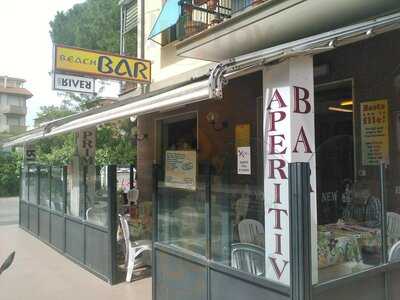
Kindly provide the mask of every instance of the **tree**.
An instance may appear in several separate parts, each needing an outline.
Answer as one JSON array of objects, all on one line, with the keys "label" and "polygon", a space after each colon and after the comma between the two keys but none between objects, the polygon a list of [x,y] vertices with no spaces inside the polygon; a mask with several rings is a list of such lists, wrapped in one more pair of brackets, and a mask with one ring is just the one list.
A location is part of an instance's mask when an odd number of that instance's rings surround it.
[{"label": "tree", "polygon": [[35,126],[39,126],[41,124],[72,115],[78,112],[74,109],[65,107],[65,106],[60,105],[60,106],[51,105],[49,106],[41,106],[39,111],[35,120]]},{"label": "tree", "polygon": [[20,168],[22,159],[22,155],[16,151],[10,152],[6,152],[0,151],[0,163],[1,167],[0,178],[0,197],[17,196],[19,191]]},{"label": "tree", "polygon": [[119,0],[87,0],[86,2],[75,5],[66,12],[57,12],[54,20],[50,22],[51,29],[50,34],[53,42],[55,43],[84,48],[119,53],[120,8],[118,4]]},{"label": "tree", "polygon": [[[96,50],[119,53],[119,44],[120,8],[118,4],[119,0],[88,0],[83,3],[75,5],[69,10],[65,12],[58,12],[50,25],[51,29],[50,34],[54,43]],[[133,141],[134,124],[128,120],[121,122],[104,125],[97,129],[96,162],[98,165],[135,163],[136,159],[136,148]],[[62,136],[40,141],[37,145],[37,155],[39,162],[50,165],[59,164],[67,164],[75,152],[75,138],[73,134],[68,134]],[[91,108],[95,97],[82,94],[64,93],[64,100],[60,106],[42,106],[35,123],[42,123],[68,116]]]}]

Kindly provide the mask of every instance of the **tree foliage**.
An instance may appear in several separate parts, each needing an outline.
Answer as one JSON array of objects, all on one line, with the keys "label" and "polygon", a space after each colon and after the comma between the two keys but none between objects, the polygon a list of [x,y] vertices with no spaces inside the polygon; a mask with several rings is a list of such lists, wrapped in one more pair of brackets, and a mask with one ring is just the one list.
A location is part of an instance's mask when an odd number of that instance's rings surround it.
[{"label": "tree foliage", "polygon": [[20,169],[22,159],[22,155],[16,151],[10,152],[4,152],[0,151],[0,163],[1,167],[0,178],[0,197],[17,196],[19,191]]},{"label": "tree foliage", "polygon": [[[65,12],[58,12],[50,25],[51,29],[50,34],[54,43],[110,52],[119,52],[119,29],[120,9],[117,0],[87,0],[83,3],[74,5],[71,9]],[[101,165],[134,163],[136,159],[136,148],[133,141],[134,124],[128,120],[122,122],[103,125],[97,129],[96,156],[96,164]],[[46,140],[40,140],[36,146],[38,159],[40,163],[52,165],[64,165],[69,163],[76,150],[75,135],[71,133]],[[38,114],[37,124],[61,118],[93,108],[94,97],[83,94],[65,93],[65,98],[60,106],[43,106]]]},{"label": "tree foliage", "polygon": [[119,0],[88,0],[83,3],[74,5],[72,8],[65,12],[57,12],[54,20],[50,22],[51,29],[50,34],[54,43],[62,44],[96,50],[108,51],[118,53],[119,51],[119,45],[120,9],[118,4]]}]

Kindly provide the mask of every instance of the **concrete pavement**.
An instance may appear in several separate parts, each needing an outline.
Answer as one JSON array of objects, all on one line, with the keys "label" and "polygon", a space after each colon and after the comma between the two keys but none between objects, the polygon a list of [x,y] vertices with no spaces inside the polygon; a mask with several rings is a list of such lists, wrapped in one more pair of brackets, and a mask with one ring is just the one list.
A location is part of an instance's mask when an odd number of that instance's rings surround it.
[{"label": "concrete pavement", "polygon": [[0,225],[3,225],[18,224],[19,215],[18,210],[18,197],[3,197],[5,198],[0,198]]},{"label": "concrete pavement", "polygon": [[21,229],[16,225],[0,226],[0,261],[2,262],[12,251],[16,250],[15,260],[11,267],[0,276],[0,299],[9,300],[63,300],[67,299],[80,300],[96,299],[97,300],[107,300],[111,299],[122,300],[134,299],[141,300],[151,300],[151,278],[147,278],[130,283],[123,283],[112,286],[84,270],[42,242],[33,237]]}]

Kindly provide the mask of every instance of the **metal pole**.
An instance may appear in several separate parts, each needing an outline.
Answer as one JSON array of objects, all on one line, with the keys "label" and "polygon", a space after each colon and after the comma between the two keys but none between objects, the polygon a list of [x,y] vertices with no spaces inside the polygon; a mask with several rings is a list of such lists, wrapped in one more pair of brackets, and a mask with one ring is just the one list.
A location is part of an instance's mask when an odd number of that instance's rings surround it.
[{"label": "metal pole", "polygon": [[291,300],[311,300],[312,293],[311,238],[311,216],[310,193],[310,168],[308,163],[289,163],[289,184],[290,234],[290,250],[291,272]]},{"label": "metal pole", "polygon": [[380,194],[381,202],[381,232],[382,252],[383,250],[382,257],[382,263],[387,263],[388,259],[387,242],[387,233],[386,229],[387,225],[386,208],[386,204],[387,198],[386,200],[385,183],[385,169],[386,167],[384,163],[380,163],[380,188],[381,196]]},{"label": "metal pole", "polygon": [[157,289],[156,287],[157,277],[156,279],[157,273],[157,269],[156,271],[157,266],[155,249],[154,245],[158,240],[158,176],[159,168],[157,164],[153,164],[153,195],[152,199],[153,209],[153,221],[152,244],[152,299],[156,299],[156,293]]},{"label": "metal pole", "polygon": [[116,283],[117,277],[117,244],[116,246],[117,240],[117,200],[116,193],[117,189],[116,176],[116,165],[108,166],[107,165],[108,198],[108,225],[109,229],[108,232],[109,242],[110,256],[111,256],[109,268],[109,282],[112,284]]},{"label": "metal pole", "polygon": [[[381,204],[381,238],[382,248],[381,246],[382,252],[382,263],[384,264],[388,263],[387,230],[387,215],[386,217],[387,205],[386,182],[385,169],[386,171],[386,165],[383,161],[380,165],[380,192]],[[390,289],[390,275],[389,271],[384,273],[385,299],[388,300],[391,298]]]}]

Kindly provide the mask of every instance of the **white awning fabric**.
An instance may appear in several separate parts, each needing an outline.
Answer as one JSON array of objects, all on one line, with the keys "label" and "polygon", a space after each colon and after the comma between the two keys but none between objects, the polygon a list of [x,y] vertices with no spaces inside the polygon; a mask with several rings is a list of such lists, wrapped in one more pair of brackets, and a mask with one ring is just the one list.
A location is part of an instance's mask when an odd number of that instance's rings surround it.
[{"label": "white awning fabric", "polygon": [[67,118],[62,122],[59,121],[51,122],[42,127],[18,137],[11,141],[4,143],[2,147],[9,147],[31,142],[35,140],[82,129],[93,127],[100,124],[133,116],[141,115],[153,112],[167,110],[177,108],[187,104],[209,99],[210,98],[209,89],[209,84],[208,80],[205,80],[197,82],[191,83],[184,86],[139,100],[100,111],[89,115],[88,112],[82,113],[82,118],[75,114],[72,119]]},{"label": "white awning fabric", "polygon": [[18,136],[12,140],[4,143],[2,145],[3,148],[6,148],[19,145],[25,144],[44,137],[44,128],[39,128],[34,130],[27,132],[24,134]]}]

